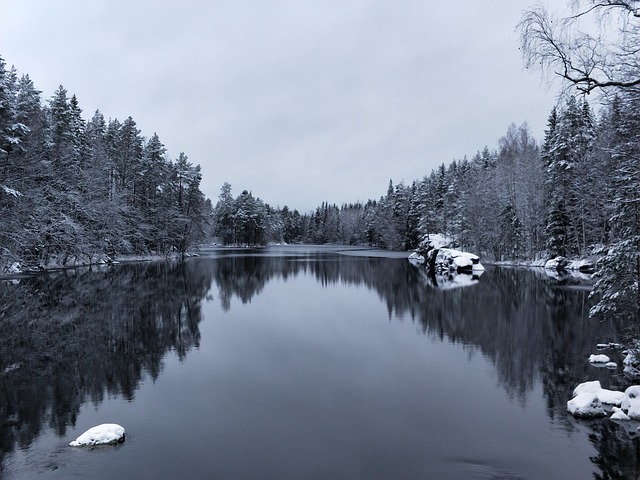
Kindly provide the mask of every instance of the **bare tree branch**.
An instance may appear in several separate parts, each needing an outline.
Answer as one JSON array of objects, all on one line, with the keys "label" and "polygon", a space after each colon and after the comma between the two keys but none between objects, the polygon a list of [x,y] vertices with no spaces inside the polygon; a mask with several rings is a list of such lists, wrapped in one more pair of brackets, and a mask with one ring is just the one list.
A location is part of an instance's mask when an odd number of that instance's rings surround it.
[{"label": "bare tree branch", "polygon": [[[575,87],[578,91],[588,94],[597,89],[603,91],[610,88],[627,89],[640,85],[640,59],[638,55],[640,48],[640,27],[635,21],[640,15],[640,0],[623,1],[613,0],[593,2],[585,6],[584,1],[576,0],[572,4],[577,13],[558,19],[540,5],[525,12],[516,28],[520,35],[521,50],[526,68],[536,67],[544,74],[551,72],[566,81],[567,85]],[[598,36],[578,30],[579,21],[611,19],[612,12],[618,15],[617,19],[621,22],[617,31],[611,31],[604,22],[600,22],[600,29]]]}]

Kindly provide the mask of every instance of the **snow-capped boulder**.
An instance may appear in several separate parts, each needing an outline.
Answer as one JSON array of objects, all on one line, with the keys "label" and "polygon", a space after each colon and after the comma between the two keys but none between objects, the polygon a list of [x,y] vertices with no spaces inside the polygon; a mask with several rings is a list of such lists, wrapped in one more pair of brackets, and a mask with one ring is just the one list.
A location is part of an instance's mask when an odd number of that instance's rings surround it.
[{"label": "snow-capped boulder", "polygon": [[633,420],[640,420],[640,386],[637,385],[628,387],[625,391],[621,403],[621,407],[628,417]]},{"label": "snow-capped boulder", "polygon": [[607,355],[601,354],[597,355],[591,354],[588,360],[591,363],[605,364],[611,361],[609,357]]},{"label": "snow-capped boulder", "polygon": [[575,260],[569,263],[566,268],[570,270],[576,271],[584,273],[591,273],[595,272],[596,265],[593,261],[586,259],[578,259],[580,260]]},{"label": "snow-capped boulder", "polygon": [[103,424],[93,427],[86,431],[75,440],[69,443],[69,446],[76,447],[86,446],[105,445],[120,443],[125,442],[125,429],[121,426],[117,424]]},{"label": "snow-capped boulder", "polygon": [[613,413],[610,418],[612,420],[627,421],[631,420],[629,416],[620,408],[616,407],[613,407]]},{"label": "snow-capped boulder", "polygon": [[575,388],[573,392],[573,396],[577,396],[581,393],[589,392],[590,393],[596,393],[602,389],[600,381],[596,380],[594,381],[590,381],[581,383]]},{"label": "snow-capped boulder", "polygon": [[545,263],[545,269],[549,270],[560,271],[565,269],[568,264],[567,258],[560,256],[557,257],[549,260]]},{"label": "snow-capped boulder", "polygon": [[409,259],[414,265],[422,264],[426,264],[427,270],[432,274],[445,275],[459,273],[468,273],[484,271],[483,267],[478,256],[471,253],[458,250],[454,248],[456,245],[452,239],[444,235],[438,234],[431,234],[424,237],[415,252],[410,255]]},{"label": "snow-capped boulder", "polygon": [[597,395],[599,402],[610,405],[620,405],[624,394],[623,392],[610,390],[602,388],[600,382],[596,380],[582,383],[575,388],[573,392],[574,397],[584,393],[592,393]]},{"label": "snow-capped boulder", "polygon": [[574,398],[567,402],[567,408],[568,412],[577,417],[586,418],[602,417],[608,415],[607,414],[602,404],[620,406],[621,407],[625,393],[602,388],[599,381],[592,381],[579,384],[573,391]]},{"label": "snow-capped boulder", "polygon": [[602,406],[602,404],[598,397],[598,393],[588,392],[581,392],[569,401],[567,403],[567,411],[576,417],[585,418],[593,418],[606,416],[606,413]]},{"label": "snow-capped boulder", "polygon": [[436,272],[441,273],[449,272],[454,273],[470,273],[474,271],[484,271],[484,268],[480,262],[478,256],[470,253],[448,248],[441,248],[437,250],[434,264]]}]

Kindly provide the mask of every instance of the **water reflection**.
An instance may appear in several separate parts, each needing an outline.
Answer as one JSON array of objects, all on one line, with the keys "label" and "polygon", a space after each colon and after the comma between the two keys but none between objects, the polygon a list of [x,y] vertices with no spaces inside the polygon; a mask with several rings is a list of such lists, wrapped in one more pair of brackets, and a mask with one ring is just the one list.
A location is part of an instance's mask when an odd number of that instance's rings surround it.
[{"label": "water reflection", "polygon": [[122,266],[104,271],[74,270],[55,275],[45,275],[24,279],[18,285],[6,283],[0,287],[0,431],[0,452],[4,455],[16,447],[27,448],[46,424],[62,437],[67,426],[74,425],[80,406],[87,401],[98,403],[107,395],[119,395],[131,400],[144,373],[155,379],[161,371],[163,356],[171,349],[183,358],[199,341],[200,304],[211,284],[210,273],[199,269],[197,264],[148,263]]},{"label": "water reflection", "polygon": [[[273,277],[286,278],[297,275],[300,271],[309,272],[323,285],[341,283],[365,286],[376,291],[386,301],[389,318],[408,315],[419,325],[425,334],[460,344],[477,351],[491,360],[495,367],[499,383],[510,397],[524,403],[537,381],[541,381],[548,414],[552,421],[570,432],[586,422],[576,420],[566,413],[566,403],[576,385],[587,380],[599,380],[607,389],[624,390],[627,385],[623,376],[587,365],[586,359],[594,352],[596,343],[620,340],[625,325],[615,321],[599,322],[589,319],[589,288],[579,288],[575,278],[552,278],[543,271],[502,268],[491,269],[479,280],[472,278],[473,288],[443,289],[420,269],[405,261],[375,258],[307,259],[303,262],[283,258],[255,257],[250,259],[234,258],[231,266],[222,261],[217,269],[227,272],[223,277],[216,275],[221,301],[229,309],[233,295],[247,303]],[[591,425],[593,432],[590,439],[599,452],[592,460],[602,472],[595,474],[596,478],[638,478],[637,469],[640,464],[639,440],[621,433],[624,429],[607,420],[600,420]]]},{"label": "water reflection", "polygon": [[[172,350],[181,358],[200,343],[201,304],[210,297],[228,311],[236,300],[247,304],[273,280],[287,281],[301,274],[310,275],[324,286],[341,284],[373,289],[385,303],[390,320],[409,317],[425,335],[459,344],[492,360],[500,386],[514,399],[524,404],[535,385],[541,383],[549,418],[568,432],[582,424],[566,414],[566,403],[577,383],[599,379],[605,388],[624,389],[624,378],[605,370],[592,368],[585,363],[597,343],[619,341],[624,326],[615,322],[598,323],[588,318],[588,291],[568,288],[563,279],[550,279],[543,273],[514,269],[489,269],[472,287],[461,289],[435,289],[433,281],[404,259],[336,255],[324,250],[295,251],[284,255],[267,251],[227,251],[181,263],[154,263],[123,265],[103,270],[85,270],[36,277],[0,286],[0,448],[2,456],[18,447],[26,448],[46,425],[62,436],[74,422],[83,402],[99,403],[109,394],[131,399],[145,374],[154,379],[161,373],[163,357]],[[598,478],[637,478],[640,455],[637,438],[631,438],[615,423],[606,421],[588,422],[592,430],[590,439],[600,454],[592,460],[599,470]]]}]

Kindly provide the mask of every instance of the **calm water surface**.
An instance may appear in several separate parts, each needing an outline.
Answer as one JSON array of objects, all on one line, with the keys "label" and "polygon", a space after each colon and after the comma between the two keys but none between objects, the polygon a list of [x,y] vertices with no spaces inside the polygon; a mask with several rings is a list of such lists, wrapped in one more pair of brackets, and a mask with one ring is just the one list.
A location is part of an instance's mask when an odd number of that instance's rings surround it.
[{"label": "calm water surface", "polygon": [[[338,253],[336,248],[274,247],[261,250],[216,250],[181,263],[124,264],[103,269],[71,271],[0,284],[0,478],[85,479],[522,479],[638,478],[640,452],[634,424],[626,429],[609,420],[577,421],[565,413],[572,389],[582,381],[599,379],[605,387],[624,389],[621,372],[594,368],[585,361],[599,343],[619,340],[624,326],[589,320],[587,290],[533,271],[491,268],[466,288],[446,288],[441,278],[435,282],[401,256],[354,250]],[[127,431],[126,443],[116,446],[77,450],[66,445],[89,427],[106,422],[120,423]]]}]

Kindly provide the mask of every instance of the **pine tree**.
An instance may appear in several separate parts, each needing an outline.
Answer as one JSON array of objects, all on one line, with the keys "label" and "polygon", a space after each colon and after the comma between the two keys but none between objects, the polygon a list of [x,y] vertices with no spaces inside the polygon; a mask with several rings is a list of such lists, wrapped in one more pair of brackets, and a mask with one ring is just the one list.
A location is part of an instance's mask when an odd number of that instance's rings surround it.
[{"label": "pine tree", "polygon": [[640,104],[637,92],[624,93],[623,105],[618,105],[616,121],[613,125],[615,129],[615,144],[612,157],[615,167],[613,185],[615,189],[614,214],[610,220],[613,241],[599,251],[605,255],[599,263],[599,269],[596,273],[597,282],[594,287],[593,296],[599,300],[591,310],[591,314],[600,317],[610,315],[626,318],[635,321],[636,325],[640,325],[640,194],[640,133],[640,120],[637,114]]},{"label": "pine tree", "polygon": [[232,191],[231,185],[226,181],[221,188],[217,203],[214,210],[214,230],[216,234],[221,240],[224,245],[230,245],[236,243],[234,232],[235,232],[233,215],[234,201],[231,191]]}]

